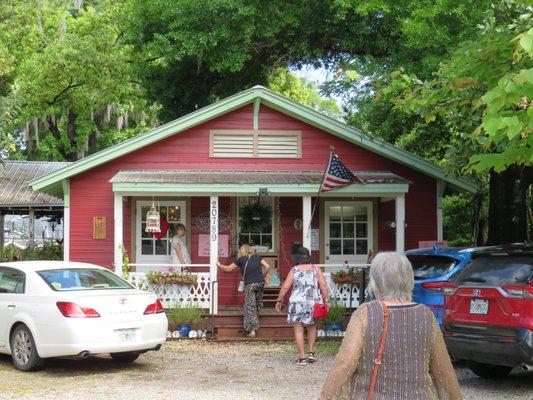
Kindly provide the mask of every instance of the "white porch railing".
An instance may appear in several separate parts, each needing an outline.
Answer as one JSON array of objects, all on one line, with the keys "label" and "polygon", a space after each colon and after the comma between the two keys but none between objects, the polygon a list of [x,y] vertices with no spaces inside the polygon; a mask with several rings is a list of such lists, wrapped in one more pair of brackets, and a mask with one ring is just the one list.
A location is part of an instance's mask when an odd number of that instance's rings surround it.
[{"label": "white porch railing", "polygon": [[[197,285],[179,285],[173,284],[157,285],[153,285],[148,282],[146,278],[146,273],[150,271],[169,272],[170,267],[176,269],[176,266],[171,264],[139,264],[133,263],[129,265],[135,268],[136,272],[130,272],[128,279],[131,284],[140,289],[149,291],[156,294],[165,308],[172,308],[178,303],[192,303],[202,308],[209,309],[212,305],[212,288],[210,274],[209,272],[190,272],[197,277]],[[183,268],[195,269],[209,267],[209,264],[192,264],[188,265],[184,265]]]},{"label": "white porch railing", "polygon": [[334,272],[328,272],[328,269],[332,269],[336,271],[340,268],[343,270],[355,269],[354,274],[360,274],[360,270],[368,270],[370,264],[318,264],[317,266],[324,268],[324,276],[329,289],[330,297],[334,298],[348,308],[356,308],[360,305],[359,296],[359,285],[352,285],[348,283],[340,284],[333,282],[332,275]]}]

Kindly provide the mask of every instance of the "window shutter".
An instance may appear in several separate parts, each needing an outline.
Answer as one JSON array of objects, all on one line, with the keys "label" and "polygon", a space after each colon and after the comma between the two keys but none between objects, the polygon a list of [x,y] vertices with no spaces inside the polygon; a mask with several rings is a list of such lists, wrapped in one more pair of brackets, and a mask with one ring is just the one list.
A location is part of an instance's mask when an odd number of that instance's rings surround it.
[{"label": "window shutter", "polygon": [[258,132],[257,157],[270,158],[296,158],[300,157],[300,139],[299,135],[291,133],[274,134],[270,133],[264,133]]},{"label": "window shutter", "polygon": [[243,135],[219,132],[213,132],[211,138],[211,156],[216,157],[253,157],[254,141],[253,135]]}]

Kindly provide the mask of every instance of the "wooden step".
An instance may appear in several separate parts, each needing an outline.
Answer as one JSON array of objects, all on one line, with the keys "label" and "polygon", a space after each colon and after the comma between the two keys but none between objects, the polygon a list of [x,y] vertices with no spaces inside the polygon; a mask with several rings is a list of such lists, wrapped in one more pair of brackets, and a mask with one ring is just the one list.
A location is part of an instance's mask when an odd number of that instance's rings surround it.
[{"label": "wooden step", "polygon": [[[255,340],[292,340],[294,337],[292,326],[286,325],[276,325],[262,326],[257,332]],[[242,325],[238,326],[225,326],[217,328],[215,332],[216,341],[246,340],[252,339],[247,337]]]}]

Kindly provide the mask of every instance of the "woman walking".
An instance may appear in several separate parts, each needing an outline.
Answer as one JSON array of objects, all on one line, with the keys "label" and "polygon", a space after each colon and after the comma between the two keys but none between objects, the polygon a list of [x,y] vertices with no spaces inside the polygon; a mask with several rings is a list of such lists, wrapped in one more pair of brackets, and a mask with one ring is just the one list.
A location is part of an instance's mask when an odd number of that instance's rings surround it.
[{"label": "woman walking", "polygon": [[220,262],[216,262],[218,267],[227,272],[232,272],[238,267],[243,278],[244,290],[244,318],[243,323],[244,329],[249,337],[254,338],[260,327],[259,318],[259,314],[262,304],[263,292],[265,281],[264,277],[270,268],[269,264],[254,252],[249,245],[245,244],[240,247],[238,257],[236,261],[230,265],[224,265]]},{"label": "woman walking", "polygon": [[411,297],[414,281],[412,266],[406,257],[397,253],[379,253],[372,261],[368,291],[377,300],[362,304],[352,316],[345,338],[326,379],[319,399],[328,400],[340,398],[353,400],[384,399],[435,400],[439,399],[454,400],[461,399],[460,388],[443,340],[442,334],[430,309],[423,305],[411,302]]},{"label": "woman walking", "polygon": [[[319,288],[326,305],[328,300],[328,289],[321,269],[314,267],[311,263],[311,258],[309,250],[301,246],[295,256],[295,260],[297,264],[289,273],[283,284],[276,302],[276,310],[280,312],[283,305],[283,300],[288,290],[292,287],[292,292],[289,300],[288,311],[288,323],[293,325],[295,340],[298,353],[296,364],[301,365],[305,365],[316,361],[315,352],[314,348],[315,344],[317,331],[315,321],[313,316],[315,303],[319,302]],[[309,351],[307,357],[305,353],[305,347],[304,330],[307,329],[307,333],[309,345]]]}]

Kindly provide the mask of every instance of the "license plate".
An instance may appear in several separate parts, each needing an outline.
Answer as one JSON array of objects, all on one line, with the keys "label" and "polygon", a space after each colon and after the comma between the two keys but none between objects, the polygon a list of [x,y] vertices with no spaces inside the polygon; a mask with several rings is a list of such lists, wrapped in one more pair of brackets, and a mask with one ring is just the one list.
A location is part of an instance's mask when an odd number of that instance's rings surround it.
[{"label": "license plate", "polygon": [[115,330],[115,335],[117,342],[128,342],[135,341],[136,339],[136,330],[134,329],[121,329],[119,330]]},{"label": "license plate", "polygon": [[486,300],[472,299],[470,305],[470,314],[477,314],[484,315],[488,314],[488,310],[489,302],[490,301]]}]

